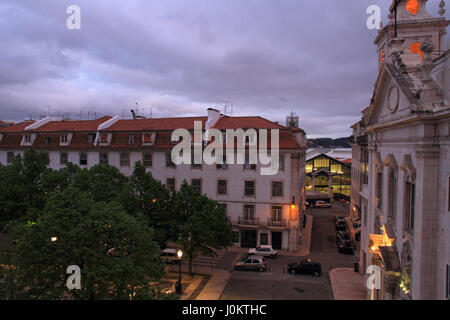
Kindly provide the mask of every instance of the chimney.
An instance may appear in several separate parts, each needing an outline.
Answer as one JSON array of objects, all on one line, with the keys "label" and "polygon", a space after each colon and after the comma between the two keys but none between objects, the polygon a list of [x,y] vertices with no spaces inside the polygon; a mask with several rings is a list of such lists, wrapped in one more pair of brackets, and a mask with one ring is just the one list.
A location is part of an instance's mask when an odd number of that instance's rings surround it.
[{"label": "chimney", "polygon": [[133,119],[136,119],[136,115],[134,110],[132,109],[131,108],[131,112],[133,116]]},{"label": "chimney", "polygon": [[205,125],[205,130],[207,130],[216,124],[220,117],[220,111],[217,110],[212,108],[209,108],[207,109],[208,113],[208,117],[207,121]]}]

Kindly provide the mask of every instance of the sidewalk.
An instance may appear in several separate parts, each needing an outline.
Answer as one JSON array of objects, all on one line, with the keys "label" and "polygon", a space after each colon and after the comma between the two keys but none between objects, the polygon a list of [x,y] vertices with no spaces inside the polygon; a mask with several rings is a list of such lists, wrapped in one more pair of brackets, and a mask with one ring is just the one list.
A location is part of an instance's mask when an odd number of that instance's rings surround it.
[{"label": "sidewalk", "polygon": [[358,273],[355,273],[352,268],[337,268],[331,270],[329,274],[330,276],[330,281],[332,286],[333,294],[335,300],[366,300],[366,290],[364,276]]}]

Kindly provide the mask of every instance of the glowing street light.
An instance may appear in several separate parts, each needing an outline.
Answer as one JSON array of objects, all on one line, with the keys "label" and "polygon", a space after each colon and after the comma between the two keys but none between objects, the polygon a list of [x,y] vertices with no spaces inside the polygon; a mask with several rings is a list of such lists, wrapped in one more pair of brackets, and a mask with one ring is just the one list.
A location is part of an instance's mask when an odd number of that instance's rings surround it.
[{"label": "glowing street light", "polygon": [[59,239],[55,236],[50,238],[52,239],[50,240],[53,242],[55,242]]},{"label": "glowing street light", "polygon": [[181,294],[183,293],[182,290],[181,272],[181,267],[183,252],[180,248],[177,252],[178,261],[179,267],[179,278],[175,285],[176,291],[177,294]]}]

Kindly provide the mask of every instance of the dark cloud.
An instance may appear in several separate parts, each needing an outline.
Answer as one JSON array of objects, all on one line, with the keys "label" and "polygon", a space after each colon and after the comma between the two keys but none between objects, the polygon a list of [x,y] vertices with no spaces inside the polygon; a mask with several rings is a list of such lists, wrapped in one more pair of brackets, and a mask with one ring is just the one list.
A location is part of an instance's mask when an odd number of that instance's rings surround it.
[{"label": "dark cloud", "polygon": [[[207,106],[220,106],[227,100],[233,103],[235,115],[260,115],[275,121],[284,122],[285,116],[293,110],[300,116],[300,124],[310,136],[343,136],[351,134],[350,126],[358,120],[361,110],[368,105],[376,75],[376,47],[372,44],[377,32],[366,28],[366,8],[372,4],[379,4],[386,17],[389,1],[371,0],[336,1],[332,0],[311,1],[285,0],[212,0],[208,1],[184,0],[163,1],[75,0],[2,0],[0,7],[0,42],[2,46],[0,53],[0,118],[18,120],[32,113],[36,116],[45,113],[50,105],[53,111],[83,113],[93,110],[99,114],[116,114],[129,116],[129,109],[136,101],[149,112],[152,106],[154,116],[203,115]],[[82,30],[68,30],[65,26],[67,17],[66,8],[73,4],[80,5],[82,12]],[[436,14],[438,1],[429,1],[430,12]]]}]

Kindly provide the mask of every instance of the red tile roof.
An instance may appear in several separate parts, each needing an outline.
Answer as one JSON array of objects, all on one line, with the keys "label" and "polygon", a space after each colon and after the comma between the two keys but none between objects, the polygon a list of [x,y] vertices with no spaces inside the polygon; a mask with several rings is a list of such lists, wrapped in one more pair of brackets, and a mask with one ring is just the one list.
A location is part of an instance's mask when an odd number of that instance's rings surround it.
[{"label": "red tile roof", "polygon": [[111,116],[107,116],[92,120],[72,120],[52,121],[33,130],[30,130],[30,132],[49,132],[47,133],[54,132],[90,132],[97,131],[99,125],[111,119]]},{"label": "red tile roof", "polygon": [[189,130],[194,128],[194,121],[201,121],[203,129],[208,117],[182,117],[178,118],[162,118],[140,119],[119,120],[111,126],[101,131],[109,131],[107,132],[116,131],[134,132],[138,131],[157,131],[164,130],[171,131],[177,129],[185,129]]},{"label": "red tile roof", "polygon": [[[181,117],[179,118],[163,118],[141,119],[119,120],[109,127],[101,131],[113,133],[110,145],[103,147],[98,146],[97,148],[119,148],[138,149],[142,148],[149,149],[171,149],[174,145],[171,141],[171,135],[173,130],[181,128],[189,130],[192,130],[194,126],[194,121],[201,121],[203,130],[208,117]],[[29,131],[39,133],[34,142],[32,147],[70,149],[71,148],[90,148],[94,147],[93,143],[88,142],[88,137],[87,132],[96,132],[99,125],[112,118],[108,116],[94,120],[78,121],[67,120],[63,121],[52,121],[36,129]],[[230,129],[247,129],[251,128],[260,129],[280,129],[280,138],[279,143],[280,149],[304,149],[298,143],[294,133],[302,130],[294,130],[257,116],[247,117],[235,117],[221,116],[213,128],[221,130]],[[0,143],[0,147],[20,147],[24,129],[34,122],[23,122],[18,124],[2,128],[0,128],[0,133],[6,133]],[[142,138],[139,134],[144,131],[157,131],[154,146],[142,146]],[[70,145],[65,147],[59,146],[59,132],[74,132]],[[129,134],[135,133],[135,138],[133,145],[128,144]],[[47,137],[51,138],[50,143],[45,142]],[[268,139],[268,146],[270,149],[270,133]]]},{"label": "red tile roof", "polygon": [[0,133],[22,133],[26,127],[34,123],[36,121],[26,121],[8,126],[1,126],[0,129]]},{"label": "red tile roof", "polygon": [[222,116],[217,122],[213,127],[213,128],[221,130],[228,129],[240,129],[238,128],[247,129],[251,128],[260,129],[285,129],[287,128],[276,123],[260,117],[258,116],[238,117],[234,117]]}]

